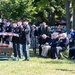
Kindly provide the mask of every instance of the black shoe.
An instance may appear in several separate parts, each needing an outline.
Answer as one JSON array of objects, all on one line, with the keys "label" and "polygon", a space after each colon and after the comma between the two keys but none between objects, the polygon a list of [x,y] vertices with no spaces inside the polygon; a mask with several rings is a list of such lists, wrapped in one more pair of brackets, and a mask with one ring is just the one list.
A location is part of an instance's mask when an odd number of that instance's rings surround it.
[{"label": "black shoe", "polygon": [[29,61],[29,59],[24,60],[27,61]]},{"label": "black shoe", "polygon": [[25,59],[22,61],[29,61],[29,59]]}]

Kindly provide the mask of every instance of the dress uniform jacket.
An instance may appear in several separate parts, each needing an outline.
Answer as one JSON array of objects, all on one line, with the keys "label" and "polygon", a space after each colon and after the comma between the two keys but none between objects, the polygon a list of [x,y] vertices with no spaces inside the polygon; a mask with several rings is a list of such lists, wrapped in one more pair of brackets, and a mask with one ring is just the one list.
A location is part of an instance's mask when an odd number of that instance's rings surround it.
[{"label": "dress uniform jacket", "polygon": [[25,44],[26,42],[26,26],[23,26],[21,29],[20,36],[19,34],[19,39],[21,44]]},{"label": "dress uniform jacket", "polygon": [[[3,23],[0,23],[0,33],[3,32]],[[2,37],[0,34],[0,42]]]},{"label": "dress uniform jacket", "polygon": [[0,32],[3,32],[3,25],[4,24],[0,23]]},{"label": "dress uniform jacket", "polygon": [[11,32],[12,30],[11,26],[10,25],[5,27],[5,32]]},{"label": "dress uniform jacket", "polygon": [[[12,42],[14,43],[18,43],[19,39],[19,37],[15,36],[12,37]],[[17,27],[13,27],[13,31],[12,32],[17,34],[18,33],[17,29],[19,29]]]},{"label": "dress uniform jacket", "polygon": [[16,32],[19,36],[18,38],[17,36],[16,43],[20,43],[20,35],[22,31],[22,30],[21,26],[17,26],[16,29],[17,29]]},{"label": "dress uniform jacket", "polygon": [[[7,25],[4,29],[4,31],[8,33],[12,32],[12,29],[10,25],[8,27]],[[5,40],[9,41],[11,39],[10,36],[5,36],[5,38],[4,36]]]}]

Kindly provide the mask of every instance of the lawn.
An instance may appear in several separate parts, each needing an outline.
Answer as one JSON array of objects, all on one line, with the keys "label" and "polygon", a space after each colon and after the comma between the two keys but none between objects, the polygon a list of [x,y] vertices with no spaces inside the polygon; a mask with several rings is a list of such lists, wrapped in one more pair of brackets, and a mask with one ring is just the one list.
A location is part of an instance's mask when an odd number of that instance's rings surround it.
[{"label": "lawn", "polygon": [[20,61],[13,61],[11,60],[7,61],[9,60],[4,60],[0,61],[0,75],[75,75],[75,61],[73,60],[64,60],[66,59],[62,60],[55,60],[48,58],[43,58],[38,56],[38,53],[37,55],[33,55],[33,53],[32,53],[30,61],[23,61],[23,59],[20,59]]}]

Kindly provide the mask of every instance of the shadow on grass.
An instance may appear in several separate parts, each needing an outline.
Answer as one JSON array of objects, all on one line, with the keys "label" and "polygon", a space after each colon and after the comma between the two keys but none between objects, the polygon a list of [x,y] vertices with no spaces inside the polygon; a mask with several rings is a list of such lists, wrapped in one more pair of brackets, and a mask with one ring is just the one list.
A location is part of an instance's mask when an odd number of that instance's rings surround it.
[{"label": "shadow on grass", "polygon": [[[52,59],[47,61],[42,62],[40,63],[44,63],[57,64],[61,64],[66,63],[71,64],[75,64],[75,60],[65,59],[68,61],[64,61],[64,58],[63,60],[61,59],[56,60],[49,58],[51,57],[46,58],[39,56],[39,50],[37,48],[36,53],[35,55],[34,52],[31,48],[30,53],[30,57],[32,58],[36,57],[38,59],[39,58],[48,59]],[[16,61],[12,59],[14,58],[0,58],[0,61]]]},{"label": "shadow on grass", "polygon": [[67,71],[75,73],[75,70],[71,70],[65,69],[55,69],[58,70],[63,71]]},{"label": "shadow on grass", "polygon": [[0,61],[7,61],[9,59],[1,58],[0,57]]},{"label": "shadow on grass", "polygon": [[0,61],[15,61],[12,57],[10,58],[0,58]]},{"label": "shadow on grass", "polygon": [[30,50],[30,57],[36,57],[40,58],[38,50],[36,50],[36,55],[33,50]]},{"label": "shadow on grass", "polygon": [[62,64],[63,62],[58,60],[58,61],[52,59],[51,61],[47,61],[43,63],[50,64],[48,63],[53,64]]},{"label": "shadow on grass", "polygon": [[[75,64],[75,60],[69,60],[71,59],[63,60],[65,59],[61,60],[63,59],[54,60],[56,59],[53,59],[46,61],[40,63],[51,64]],[[50,59],[49,57],[48,59]]]},{"label": "shadow on grass", "polygon": [[30,55],[32,58],[37,57],[37,60],[39,58],[48,59],[52,59],[47,61],[42,62],[40,63],[44,63],[57,64],[65,64],[63,63],[71,64],[75,64],[75,60],[72,60],[68,58],[69,59],[59,59],[57,60],[49,58],[51,57],[46,58],[39,56],[39,53],[37,49],[36,53],[35,55],[32,49],[30,52]]}]

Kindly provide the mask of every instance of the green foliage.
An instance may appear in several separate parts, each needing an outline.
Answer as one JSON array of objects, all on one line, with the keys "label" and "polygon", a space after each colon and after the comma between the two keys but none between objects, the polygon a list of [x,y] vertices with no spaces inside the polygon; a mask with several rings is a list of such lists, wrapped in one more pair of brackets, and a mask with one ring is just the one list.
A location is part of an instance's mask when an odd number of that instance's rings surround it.
[{"label": "green foliage", "polygon": [[35,14],[36,14],[35,8],[37,7],[33,7],[32,3],[33,3],[34,0],[6,0],[8,1],[3,0],[5,1],[0,1],[1,4],[2,2],[2,9],[1,7],[2,13],[3,18],[14,19],[12,20],[24,18],[29,18],[29,19],[33,18],[32,15]]},{"label": "green foliage", "polygon": [[64,15],[66,14],[65,9],[65,4],[64,0],[0,0],[0,9],[2,13],[2,18],[6,18],[14,20],[20,19],[27,18],[31,21],[34,22],[35,21],[36,22],[40,22],[44,21],[49,22],[50,15],[54,14],[56,16],[53,16],[55,20],[55,21],[63,19],[67,16]]},{"label": "green foliage", "polygon": [[[61,0],[41,0],[36,3],[38,14],[38,16],[41,12],[42,16],[40,15],[41,18],[45,18],[43,19],[47,22],[49,22],[49,18],[47,18],[51,15],[52,17],[52,14],[56,14],[54,15],[58,17],[57,18],[55,17],[54,17],[56,21],[57,19],[60,20],[65,18],[66,11],[65,13],[65,4],[64,0],[59,1]],[[41,20],[42,22],[42,19]]]}]

